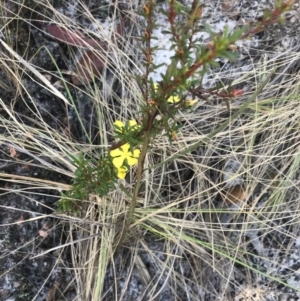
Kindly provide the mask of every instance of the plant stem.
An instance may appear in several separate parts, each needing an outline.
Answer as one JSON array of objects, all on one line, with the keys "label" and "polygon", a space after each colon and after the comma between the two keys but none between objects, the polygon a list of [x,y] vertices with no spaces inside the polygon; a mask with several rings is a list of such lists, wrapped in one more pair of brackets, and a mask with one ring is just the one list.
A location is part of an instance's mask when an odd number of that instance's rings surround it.
[{"label": "plant stem", "polygon": [[148,149],[150,140],[153,120],[153,115],[156,115],[155,111],[153,114],[148,116],[148,120],[150,121],[150,126],[148,126],[144,136],[144,139],[142,149],[139,157],[137,169],[137,179],[134,187],[133,194],[128,213],[126,219],[124,227],[122,231],[121,237],[119,241],[116,250],[117,254],[126,236],[132,222],[136,205],[141,182],[142,174],[144,170],[144,164],[145,158],[147,154]]},{"label": "plant stem", "polygon": [[220,132],[225,128],[234,120],[239,116],[246,110],[250,103],[252,103],[261,92],[265,86],[270,80],[271,76],[272,77],[276,70],[276,68],[274,68],[267,76],[265,80],[264,81],[247,101],[230,117],[217,128],[214,130],[208,135],[201,140],[191,145],[174,155],[170,157],[164,161],[152,166],[148,169],[153,169],[161,166],[174,160],[190,152],[191,152],[200,146],[205,144],[213,138],[216,134]]}]

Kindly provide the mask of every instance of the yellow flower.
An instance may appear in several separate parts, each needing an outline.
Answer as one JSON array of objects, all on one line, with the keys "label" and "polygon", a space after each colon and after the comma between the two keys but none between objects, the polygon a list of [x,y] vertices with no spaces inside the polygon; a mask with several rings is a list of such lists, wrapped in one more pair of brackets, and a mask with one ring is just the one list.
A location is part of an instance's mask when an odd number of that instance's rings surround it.
[{"label": "yellow flower", "polygon": [[157,83],[153,83],[154,91],[157,91],[159,86]]},{"label": "yellow flower", "polygon": [[[118,120],[114,122],[115,128],[116,126],[116,131],[120,133],[122,133],[122,130],[125,126],[123,122],[119,120]],[[130,128],[134,128],[134,127],[138,128],[137,122],[134,120],[130,120],[129,123]]]},{"label": "yellow flower", "polygon": [[176,103],[180,101],[180,98],[177,96],[172,96],[168,98],[167,102],[172,103],[172,104]]},{"label": "yellow flower", "polygon": [[123,166],[125,160],[127,160],[127,164],[130,166],[137,164],[140,153],[140,150],[136,149],[131,152],[129,143],[123,144],[120,148],[110,151],[110,154],[113,158],[113,163],[115,167],[119,168]]},{"label": "yellow flower", "polygon": [[[168,103],[172,103],[172,104],[176,103],[180,101],[180,98],[179,97],[175,95],[176,96],[170,96],[167,100]],[[154,83],[154,91],[156,92],[158,89],[159,85],[156,83]]]},{"label": "yellow flower", "polygon": [[198,101],[197,99],[187,99],[185,103],[186,107],[190,107],[195,105]]},{"label": "yellow flower", "polygon": [[128,170],[127,167],[123,166],[119,168],[117,168],[118,173],[117,174],[118,178],[123,179],[124,179],[126,175]]}]

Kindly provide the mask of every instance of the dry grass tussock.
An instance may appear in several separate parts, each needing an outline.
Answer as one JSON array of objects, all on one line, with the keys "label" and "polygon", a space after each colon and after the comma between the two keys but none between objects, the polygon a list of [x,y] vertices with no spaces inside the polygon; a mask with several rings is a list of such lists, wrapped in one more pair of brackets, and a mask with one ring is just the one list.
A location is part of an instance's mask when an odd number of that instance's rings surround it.
[{"label": "dry grass tussock", "polygon": [[[135,280],[141,295],[135,300],[161,300],[159,296],[170,296],[170,300],[199,300],[203,298],[229,300],[233,293],[245,297],[257,284],[262,295],[282,282],[286,286],[292,286],[286,281],[294,271],[288,271],[284,277],[279,274],[283,267],[283,259],[291,253],[299,233],[299,165],[300,161],[299,126],[299,72],[292,73],[299,53],[295,52],[270,57],[233,81],[235,85],[248,81],[251,89],[233,104],[229,113],[225,103],[214,101],[200,101],[192,111],[176,116],[182,126],[177,139],[171,144],[163,137],[156,140],[147,157],[141,193],[130,230],[118,257],[113,256],[122,229],[130,197],[118,187],[103,199],[93,194],[86,202],[85,210],[76,216],[54,213],[50,215],[60,221],[59,226],[64,225],[65,236],[55,254],[64,260],[66,253],[71,254],[72,267],[66,265],[73,277],[69,285],[77,290],[77,300],[99,300],[99,294],[105,300],[128,300]],[[112,143],[113,121],[135,119],[141,103],[140,91],[132,76],[141,73],[136,46],[132,47],[140,30],[135,11],[129,5],[125,12],[128,22],[125,35],[114,42],[115,26],[104,28],[82,2],[78,3],[81,19],[97,25],[95,30],[76,22],[46,1],[41,0],[23,4],[12,14],[2,19],[1,88],[10,98],[0,97],[0,145],[17,152],[11,159],[28,168],[39,167],[46,173],[58,175],[52,178],[27,176],[0,172],[1,178],[20,187],[18,193],[25,194],[29,191],[64,191],[70,189],[70,182],[66,180],[74,177],[76,169],[68,154],[77,155],[82,152],[100,157],[102,151]],[[67,29],[79,31],[89,38],[109,43],[109,51],[87,45],[83,47],[59,46],[61,58],[43,46],[39,39],[51,39],[37,25],[51,23]],[[87,48],[107,63],[99,76],[83,86],[76,86],[71,81],[71,75],[78,74],[76,61]],[[240,181],[239,205],[226,205],[224,169],[229,160],[240,163],[232,176]],[[36,34],[36,43],[42,45],[33,53],[30,47],[16,42],[10,24],[27,24]],[[255,98],[244,112],[233,120],[229,119],[260,86],[270,72],[275,70],[262,93]],[[191,152],[184,152],[188,147],[204,139],[228,119],[232,120],[228,125]],[[133,169],[125,185],[129,192],[134,182],[135,175]],[[121,13],[116,5],[111,11],[112,20],[119,20]],[[52,105],[66,115],[57,115],[48,108]],[[221,80],[226,78],[221,69],[218,74]],[[32,36],[28,35],[25,39],[31,45]],[[161,164],[173,157],[171,162]],[[68,67],[61,70],[60,64]],[[54,66],[50,71],[47,64]],[[2,194],[9,193],[2,188]],[[271,257],[275,249],[278,253]]]}]

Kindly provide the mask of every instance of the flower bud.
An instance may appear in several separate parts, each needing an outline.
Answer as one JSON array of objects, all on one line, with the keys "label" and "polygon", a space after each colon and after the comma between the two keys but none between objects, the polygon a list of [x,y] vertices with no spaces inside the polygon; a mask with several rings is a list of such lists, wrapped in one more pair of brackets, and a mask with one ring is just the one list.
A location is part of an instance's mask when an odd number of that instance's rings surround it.
[{"label": "flower bud", "polygon": [[150,10],[148,5],[146,3],[145,5],[144,3],[143,8],[145,15],[149,15],[150,14]]}]

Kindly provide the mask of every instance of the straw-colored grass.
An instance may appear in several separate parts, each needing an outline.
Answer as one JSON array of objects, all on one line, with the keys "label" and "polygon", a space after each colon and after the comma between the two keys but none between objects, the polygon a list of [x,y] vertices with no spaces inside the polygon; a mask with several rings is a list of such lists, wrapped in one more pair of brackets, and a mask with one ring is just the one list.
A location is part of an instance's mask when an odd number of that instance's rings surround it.
[{"label": "straw-colored grass", "polygon": [[[300,118],[298,74],[289,75],[295,60],[299,55],[293,52],[263,61],[233,83],[248,82],[250,88],[244,96],[232,103],[230,113],[223,102],[200,101],[195,109],[176,116],[182,125],[177,140],[171,144],[164,136],[156,139],[146,158],[144,175],[133,222],[120,250],[116,253],[131,196],[119,187],[104,197],[90,195],[84,210],[75,216],[55,213],[51,216],[56,218],[64,228],[65,238],[56,249],[62,260],[69,254],[73,262],[66,266],[73,278],[70,287],[76,288],[78,301],[95,300],[132,300],[134,283],[142,293],[134,300],[161,300],[157,296],[165,294],[172,300],[230,300],[232,291],[241,296],[249,296],[256,286],[255,294],[268,294],[268,288],[260,285],[260,281],[273,285],[280,284],[295,289],[287,280],[293,271],[283,277],[278,271],[283,268],[284,260],[278,257],[269,258],[264,239],[268,241],[270,249],[280,250],[282,258],[292,253],[299,228],[299,122]],[[26,155],[27,160],[18,160],[19,164],[39,167],[72,180],[76,169],[69,155],[75,156],[82,152],[98,155],[112,143],[113,121],[136,118],[141,102],[140,91],[133,77],[142,71],[133,45],[140,30],[135,11],[131,8],[126,12],[131,20],[131,27],[122,41],[122,48],[111,41],[113,26],[105,32],[85,5],[79,1],[79,11],[84,17],[98,25],[97,30],[92,32],[57,10],[47,1],[37,1],[39,7],[22,7],[35,14],[37,19],[84,32],[88,37],[111,42],[107,67],[111,72],[100,77],[101,85],[91,83],[79,88],[65,81],[67,70],[46,70],[31,63],[32,57],[20,56],[5,38],[0,39],[4,50],[0,58],[2,69],[9,81],[0,85],[15,90],[15,99],[9,104],[4,96],[0,98],[0,139],[2,146],[13,148],[19,154]],[[37,89],[45,90],[70,111],[72,110],[79,121],[81,136],[73,137],[71,117],[65,124],[60,120],[58,129],[49,125],[40,112],[41,106],[28,90],[28,81],[34,81]],[[237,176],[244,178],[245,196],[238,208],[225,207],[218,196],[222,191],[224,163],[231,158],[241,161],[241,167]],[[70,184],[43,178],[22,176],[1,172],[0,177],[6,181],[22,185],[18,193],[26,195],[26,191],[37,188],[63,192],[71,188]],[[15,110],[16,101],[25,104],[30,99],[32,116],[21,118]],[[8,23],[18,20],[30,24],[26,16],[16,15],[1,27],[9,36]],[[82,104],[86,99],[91,105],[93,118],[91,123],[84,118],[85,108]],[[130,194],[135,180],[134,168],[123,184]],[[70,64],[73,68],[80,49],[70,48]],[[62,88],[57,87],[45,75],[50,75],[60,81]],[[117,19],[120,13],[116,6],[112,17]],[[101,57],[105,54],[99,49],[94,51]],[[220,71],[217,76],[221,79],[227,76]],[[265,83],[262,93],[255,94]],[[45,250],[39,257],[54,250]],[[46,51],[50,58],[55,61],[51,53]],[[227,215],[230,223],[223,222]],[[252,97],[246,107],[242,105]]]}]

